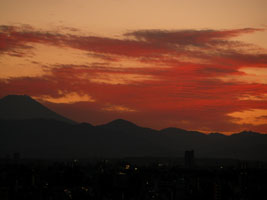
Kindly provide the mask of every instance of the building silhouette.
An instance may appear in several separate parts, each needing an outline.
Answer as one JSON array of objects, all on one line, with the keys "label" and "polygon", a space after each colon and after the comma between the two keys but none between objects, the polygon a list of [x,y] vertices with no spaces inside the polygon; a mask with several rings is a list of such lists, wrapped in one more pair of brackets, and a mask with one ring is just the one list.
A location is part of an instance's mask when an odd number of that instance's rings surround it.
[{"label": "building silhouette", "polygon": [[189,150],[191,151],[185,151],[184,159],[184,163],[186,168],[193,168],[195,164],[194,157],[194,150]]}]

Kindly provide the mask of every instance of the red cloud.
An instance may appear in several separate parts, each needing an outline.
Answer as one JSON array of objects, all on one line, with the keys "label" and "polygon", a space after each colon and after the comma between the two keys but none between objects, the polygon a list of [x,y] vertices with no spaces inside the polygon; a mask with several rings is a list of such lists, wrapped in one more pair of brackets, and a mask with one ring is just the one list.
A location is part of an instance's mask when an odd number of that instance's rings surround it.
[{"label": "red cloud", "polygon": [[67,47],[98,53],[103,53],[134,57],[144,57],[148,56],[153,57],[157,57],[164,54],[173,54],[177,56],[182,55],[186,55],[205,56],[199,52],[189,50],[184,47],[177,47],[177,45],[188,46],[192,45],[198,47],[213,46],[214,49],[216,45],[229,44],[236,46],[240,45],[236,42],[231,42],[226,39],[238,36],[242,34],[255,32],[256,31],[264,31],[261,29],[255,29],[251,28],[219,31],[211,30],[206,30],[166,31],[157,30],[151,31],[136,31],[125,34],[125,36],[133,36],[135,40],[125,39],[116,39],[104,37],[88,36],[82,36],[41,31],[36,30],[28,26],[24,27],[2,26],[0,28],[1,33],[0,44],[0,49],[2,52],[17,48],[28,47],[26,43],[39,43]]},{"label": "red cloud", "polygon": [[[251,45],[240,42],[236,42],[228,39],[244,34],[262,30],[253,28],[220,31],[208,30],[163,31],[159,30],[145,31],[137,31],[125,34],[126,39],[117,39],[105,37],[84,36],[38,31],[32,28],[2,26],[0,33],[0,52],[11,54],[18,51],[25,54],[25,49],[30,48],[31,43],[38,43],[56,46],[63,48],[70,48],[82,50],[93,56],[102,57],[105,63],[93,63],[89,65],[59,64],[50,67],[47,74],[40,77],[28,77],[12,78],[5,80],[0,80],[0,97],[10,93],[27,94],[34,96],[49,96],[55,99],[74,92],[81,95],[85,94],[93,98],[95,102],[81,103],[75,103],[70,105],[45,103],[50,107],[70,117],[80,121],[88,121],[94,123],[102,123],[120,117],[134,121],[142,125],[157,128],[163,128],[169,126],[178,126],[182,128],[203,130],[224,131],[232,131],[244,128],[253,128],[264,133],[267,125],[256,126],[235,124],[227,113],[239,112],[251,109],[267,109],[266,100],[258,101],[240,99],[243,95],[257,96],[267,93],[267,84],[229,81],[223,81],[218,77],[237,76],[243,76],[245,72],[239,71],[243,66],[267,68],[267,55],[259,49],[259,53],[251,53],[246,49]],[[141,63],[148,63],[156,67],[152,68],[141,67],[120,68],[118,57],[125,57],[130,60],[137,60]],[[113,109],[104,109],[111,105],[115,108],[127,108],[138,112],[117,112]],[[117,61],[116,65],[112,61]]]},{"label": "red cloud", "polygon": [[88,36],[66,35],[58,33],[37,31],[30,28],[25,28],[5,26],[1,26],[0,29],[1,33],[0,44],[0,48],[2,52],[6,51],[10,51],[12,49],[20,48],[26,46],[27,43],[39,43],[65,47],[69,47],[86,51],[100,53],[107,53],[120,55],[137,57],[140,56],[151,56],[163,53],[167,53],[167,50],[156,45],[151,45],[144,42],[137,41],[131,40],[122,40],[102,37]]},{"label": "red cloud", "polygon": [[218,44],[229,43],[225,39],[238,36],[242,34],[251,33],[255,32],[256,31],[263,31],[263,29],[245,28],[246,29],[225,30],[221,31],[211,30],[187,30],[173,31],[151,30],[136,31],[125,34],[127,36],[132,36],[138,39],[139,40],[144,41],[144,40],[151,43],[161,43],[165,44],[168,43],[172,45],[174,44],[185,45],[204,46]]},{"label": "red cloud", "polygon": [[[51,74],[43,77],[29,78],[18,78],[0,82],[1,96],[15,91],[19,94],[28,94],[34,96],[48,95],[56,98],[68,93],[75,92],[79,94],[89,94],[96,102],[80,103],[66,106],[57,104],[53,105],[49,103],[50,107],[77,120],[98,123],[104,122],[120,116],[130,120],[136,121],[142,125],[148,125],[157,128],[163,128],[171,125],[191,129],[207,130],[228,131],[235,130],[241,126],[232,124],[227,113],[255,108],[260,109],[267,109],[266,101],[255,102],[247,101],[241,101],[237,98],[245,93],[255,94],[267,92],[267,86],[256,84],[232,84],[226,83],[216,80],[205,81],[198,77],[197,73],[182,74],[180,75],[174,71],[169,73],[175,74],[171,77],[165,74],[158,74],[158,80],[143,82],[136,84],[126,84],[108,85],[91,82],[89,78],[80,78],[84,74],[91,74],[93,77],[100,69],[91,69],[85,66],[63,66],[52,69]],[[104,108],[110,105],[123,105],[139,112],[129,113],[105,112]],[[82,111],[79,113],[74,109],[81,110],[81,106],[91,114],[85,116]],[[108,70],[104,73],[117,73]],[[92,112],[97,115],[92,117]],[[189,123],[182,123],[187,120]],[[144,120],[140,120],[145,118],[150,120]],[[75,115],[71,114],[74,111]],[[216,118],[216,123],[213,122]],[[127,72],[120,72],[123,74]]]}]

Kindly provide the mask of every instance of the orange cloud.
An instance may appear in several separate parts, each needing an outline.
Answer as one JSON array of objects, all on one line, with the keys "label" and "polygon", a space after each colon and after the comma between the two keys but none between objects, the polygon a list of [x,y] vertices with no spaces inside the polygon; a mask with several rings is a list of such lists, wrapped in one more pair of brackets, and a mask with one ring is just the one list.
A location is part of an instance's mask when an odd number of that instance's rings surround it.
[{"label": "orange cloud", "polygon": [[267,123],[267,109],[253,109],[249,110],[245,110],[240,112],[237,112],[229,113],[228,116],[233,117],[233,122],[239,124],[244,124],[261,125],[266,125]]},{"label": "orange cloud", "polygon": [[244,95],[239,98],[239,100],[248,101],[267,101],[267,94],[258,94],[257,96],[249,95]]},{"label": "orange cloud", "polygon": [[63,94],[61,93],[63,92],[59,91],[60,92],[58,93],[63,95],[60,97],[52,97],[48,95],[34,96],[32,97],[38,100],[45,101],[53,103],[64,103],[68,104],[80,102],[95,102],[95,100],[90,96],[86,94],[81,95],[76,93],[77,92],[66,93],[68,94]]},{"label": "orange cloud", "polygon": [[107,111],[116,112],[136,112],[136,110],[120,105],[110,105],[105,107],[101,110]]},{"label": "orange cloud", "polygon": [[227,82],[237,82],[252,83],[267,84],[267,68],[249,67],[243,67],[238,70],[243,74],[235,75],[228,75],[220,77],[217,77],[220,79]]}]

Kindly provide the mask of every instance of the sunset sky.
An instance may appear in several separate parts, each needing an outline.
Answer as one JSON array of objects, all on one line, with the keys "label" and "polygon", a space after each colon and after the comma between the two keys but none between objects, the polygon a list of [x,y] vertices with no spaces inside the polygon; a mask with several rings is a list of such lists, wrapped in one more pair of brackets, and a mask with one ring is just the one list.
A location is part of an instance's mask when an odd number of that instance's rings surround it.
[{"label": "sunset sky", "polygon": [[79,122],[88,122],[94,125],[106,123],[117,118],[129,120],[141,126],[158,129],[172,127],[209,132],[219,132],[227,134],[244,130],[252,130],[267,134],[267,0],[105,0],[0,0],[0,98],[10,94],[28,94],[56,112]]}]

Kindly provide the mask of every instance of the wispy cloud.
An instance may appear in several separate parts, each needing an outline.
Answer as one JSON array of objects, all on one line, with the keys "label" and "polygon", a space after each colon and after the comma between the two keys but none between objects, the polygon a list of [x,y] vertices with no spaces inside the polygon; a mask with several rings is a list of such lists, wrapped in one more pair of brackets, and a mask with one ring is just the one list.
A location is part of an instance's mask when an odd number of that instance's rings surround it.
[{"label": "wispy cloud", "polygon": [[65,94],[62,92],[60,91],[58,92],[60,96],[56,97],[51,96],[47,95],[43,95],[35,97],[34,95],[33,98],[34,98],[41,101],[46,101],[52,103],[63,103],[70,104],[80,102],[95,102],[95,99],[94,99],[90,96],[86,94],[79,94],[75,92],[72,92]]},{"label": "wispy cloud", "polygon": [[107,105],[109,106],[105,106],[105,107],[101,109],[105,111],[116,112],[136,112],[136,110],[132,109],[122,105]]}]

